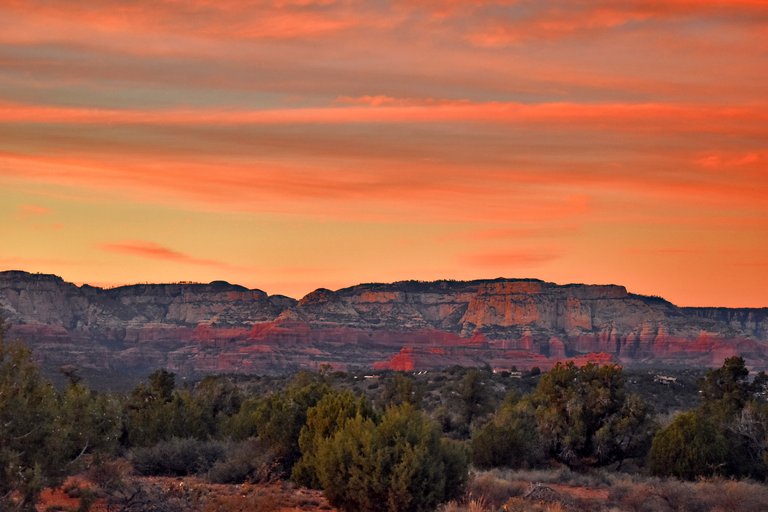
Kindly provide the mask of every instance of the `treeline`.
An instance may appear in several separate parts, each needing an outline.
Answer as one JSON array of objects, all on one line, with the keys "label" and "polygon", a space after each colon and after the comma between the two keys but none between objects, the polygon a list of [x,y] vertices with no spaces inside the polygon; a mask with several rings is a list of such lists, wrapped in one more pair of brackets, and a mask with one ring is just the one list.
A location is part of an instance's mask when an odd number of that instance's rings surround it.
[{"label": "treeline", "polygon": [[751,380],[742,358],[731,358],[701,381],[702,404],[662,427],[649,404],[626,390],[626,378],[620,366],[562,364],[541,375],[531,375],[530,392],[511,392],[499,403],[488,371],[472,369],[458,373],[455,383],[436,376],[434,384],[446,390],[447,402],[424,407],[424,389],[406,374],[393,374],[367,383],[375,397],[350,390],[348,376],[328,372],[300,372],[280,388],[257,394],[225,377],[207,377],[191,386],[178,386],[174,374],[160,369],[126,395],[101,394],[87,388],[72,372],[67,387],[57,392],[40,374],[25,347],[6,341],[0,328],[0,510],[33,510],[40,490],[88,467],[109,486],[110,462],[124,456],[137,473],[147,475],[201,475],[216,483],[259,482],[290,478],[298,484],[322,490],[334,506],[346,511],[427,511],[448,500],[462,496],[471,467],[533,468],[565,465],[576,470],[603,467],[634,470],[689,479],[711,475],[768,478],[768,407],[763,398],[768,379],[762,372]]}]

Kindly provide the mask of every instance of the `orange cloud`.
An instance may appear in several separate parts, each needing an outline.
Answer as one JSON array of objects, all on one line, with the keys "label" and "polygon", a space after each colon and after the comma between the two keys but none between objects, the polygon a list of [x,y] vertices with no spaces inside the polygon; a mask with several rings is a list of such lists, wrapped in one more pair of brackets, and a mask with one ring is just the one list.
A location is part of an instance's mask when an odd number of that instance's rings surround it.
[{"label": "orange cloud", "polygon": [[[542,278],[579,281],[616,281],[661,295],[669,285],[689,289],[690,302],[728,296],[731,304],[763,301],[768,278],[721,264],[716,247],[731,244],[757,262],[766,259],[768,105],[765,100],[768,18],[766,1],[703,1],[425,0],[382,2],[350,0],[190,0],[74,2],[62,0],[0,1],[0,199],[20,221],[3,226],[9,258],[45,259],[46,253],[104,260],[87,268],[101,281],[169,279],[226,277],[296,283],[295,270],[303,286],[326,286],[329,271],[333,282],[455,276],[470,279],[520,263]],[[159,226],[189,216],[209,220],[230,264],[207,259],[195,243],[207,234]],[[87,250],[102,243],[103,226],[123,221],[122,210],[157,210],[157,223],[131,227],[108,253]],[[261,228],[263,222],[278,222],[270,240],[275,248],[268,278],[250,271],[257,241],[242,235],[244,224]],[[33,233],[35,213],[19,210],[21,205],[53,205],[62,232]],[[690,246],[703,251],[688,256],[664,249]],[[722,277],[717,291],[707,290],[713,269]],[[626,247],[648,247],[649,253],[627,258]],[[82,213],[97,210],[103,207],[104,219]],[[397,247],[398,260],[380,246]],[[75,232],[82,246],[68,248]],[[84,271],[74,280],[93,281]],[[300,226],[313,225],[312,238]]]},{"label": "orange cloud", "polygon": [[557,39],[572,35],[599,32],[626,26],[673,19],[710,18],[725,20],[739,18],[745,22],[759,24],[768,20],[768,4],[762,0],[710,1],[676,0],[664,2],[631,1],[618,3],[610,1],[600,0],[593,2],[569,2],[561,1],[539,2],[520,2],[525,8],[511,9],[501,16],[476,19],[476,27],[468,32],[467,39],[478,46],[499,47],[537,39]]},{"label": "orange cloud", "polygon": [[19,213],[23,216],[40,216],[49,214],[51,211],[49,208],[37,205],[28,204],[24,204],[19,207]]},{"label": "orange cloud", "polygon": [[561,256],[553,251],[529,250],[510,250],[508,251],[478,252],[465,254],[459,257],[459,262],[463,265],[469,265],[475,267],[501,269],[507,268],[512,273],[516,267],[526,267],[537,266],[541,264],[550,262],[559,258]]},{"label": "orange cloud", "polygon": [[10,104],[0,104],[0,123],[110,124],[145,125],[195,125],[206,126],[229,125],[390,123],[532,123],[554,125],[581,123],[581,127],[611,130],[616,129],[642,131],[662,126],[667,130],[695,132],[711,132],[734,131],[758,135],[768,135],[768,108],[760,105],[740,106],[704,106],[648,103],[640,104],[586,104],[564,103],[526,104],[509,102],[459,103],[380,107],[370,106],[252,110],[247,112],[215,109],[177,110],[126,110],[73,108]]},{"label": "orange cloud", "polygon": [[[357,21],[348,10],[334,7],[335,2],[289,2],[285,1],[265,2],[232,1],[210,2],[139,1],[130,3],[109,1],[96,4],[65,2],[16,1],[10,0],[2,6],[8,21],[3,38],[7,40],[25,41],[31,38],[44,39],[86,39],[76,32],[84,26],[90,27],[92,36],[144,33],[151,36],[160,33],[218,39],[287,39],[313,37],[336,32],[354,25]],[[46,26],[46,32],[28,31],[42,25]]]},{"label": "orange cloud", "polygon": [[143,258],[164,260],[184,264],[224,268],[232,268],[227,264],[216,260],[197,258],[189,255],[160,245],[153,242],[145,241],[133,241],[129,240],[112,243],[107,243],[100,245],[100,249],[110,252],[138,256]]}]

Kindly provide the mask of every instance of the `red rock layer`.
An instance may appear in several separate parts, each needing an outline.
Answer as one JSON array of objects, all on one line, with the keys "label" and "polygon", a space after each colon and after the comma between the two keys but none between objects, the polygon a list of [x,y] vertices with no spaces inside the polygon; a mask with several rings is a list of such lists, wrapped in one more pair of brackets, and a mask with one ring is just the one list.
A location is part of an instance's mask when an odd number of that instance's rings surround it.
[{"label": "red rock layer", "polygon": [[361,285],[336,291],[319,289],[299,301],[225,283],[128,286],[109,290],[69,284],[54,276],[0,271],[0,312],[11,324],[11,333],[29,341],[38,359],[48,366],[71,364],[93,369],[138,370],[166,367],[184,374],[215,372],[273,372],[331,364],[337,368],[372,367],[405,370],[460,365],[490,365],[497,368],[547,368],[559,361],[613,361],[628,365],[718,365],[729,355],[742,354],[753,367],[765,368],[768,342],[768,309],[679,308],[659,298],[632,295],[620,286],[560,285],[534,280],[507,280],[415,282]]}]

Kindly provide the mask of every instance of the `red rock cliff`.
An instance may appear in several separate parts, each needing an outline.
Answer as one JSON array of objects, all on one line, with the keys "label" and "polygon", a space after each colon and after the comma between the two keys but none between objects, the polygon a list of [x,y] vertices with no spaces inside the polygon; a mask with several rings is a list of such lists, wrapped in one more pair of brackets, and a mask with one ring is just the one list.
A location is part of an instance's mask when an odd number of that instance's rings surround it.
[{"label": "red rock cliff", "polygon": [[11,324],[12,332],[28,341],[41,361],[49,366],[69,364],[98,369],[132,370],[165,367],[188,374],[219,371],[272,372],[320,365],[407,368],[489,364],[495,367],[547,367],[562,359],[607,358],[627,364],[678,365],[719,365],[727,355],[743,354],[753,366],[765,368],[768,343],[768,309],[679,308],[661,299],[631,294],[622,286],[561,285],[535,280],[494,279],[465,282],[445,281],[360,285],[335,291],[320,289],[298,301],[227,283],[143,285],[106,289],[68,284],[56,276],[0,271],[0,313]]}]

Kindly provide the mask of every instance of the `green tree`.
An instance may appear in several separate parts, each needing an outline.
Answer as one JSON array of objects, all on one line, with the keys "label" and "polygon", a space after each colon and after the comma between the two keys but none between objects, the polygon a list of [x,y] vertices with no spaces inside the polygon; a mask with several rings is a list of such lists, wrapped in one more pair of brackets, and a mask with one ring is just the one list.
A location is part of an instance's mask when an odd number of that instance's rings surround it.
[{"label": "green tree", "polygon": [[312,374],[307,372],[301,372],[293,378],[291,383],[285,391],[274,393],[261,402],[253,413],[254,424],[258,437],[268,445],[275,453],[284,473],[289,476],[294,465],[302,455],[299,446],[299,439],[300,433],[307,420],[307,413],[309,409],[315,406],[330,389],[323,375]]},{"label": "green tree", "polygon": [[673,475],[688,479],[715,474],[726,476],[747,476],[764,479],[768,474],[768,407],[762,401],[760,394],[765,387],[766,377],[761,371],[751,383],[744,360],[740,357],[726,358],[721,368],[710,370],[700,384],[703,402],[696,410],[679,417],[668,427],[658,433],[654,440],[649,458],[652,471],[660,475]]},{"label": "green tree", "polygon": [[541,441],[537,433],[534,409],[528,399],[521,400],[515,393],[511,393],[504,401],[492,419],[482,427],[475,430],[471,438],[472,456],[473,464],[480,468],[504,467],[517,468],[534,466],[542,462],[544,458]]},{"label": "green tree", "polygon": [[56,395],[51,385],[42,379],[37,367],[33,364],[29,350],[20,344],[6,341],[4,325],[0,321],[0,511],[35,511],[34,505],[40,492],[45,486],[59,483],[66,462],[60,447],[64,432],[56,424],[57,406]]},{"label": "green tree", "polygon": [[728,449],[728,442],[723,433],[705,417],[696,410],[678,415],[673,422],[654,437],[649,456],[649,465],[652,473],[661,476],[674,476],[687,479],[724,473]]},{"label": "green tree", "polygon": [[122,405],[117,398],[92,391],[77,381],[72,381],[60,396],[59,402],[58,413],[55,423],[61,429],[63,436],[59,448],[67,459],[74,461],[87,453],[109,456],[115,452],[118,446],[122,425]]},{"label": "green tree", "polygon": [[193,389],[192,398],[199,413],[202,426],[210,436],[218,436],[223,425],[229,417],[233,416],[240,410],[242,403],[242,396],[238,387],[227,378],[219,376],[205,376]]},{"label": "green tree", "polygon": [[423,397],[423,389],[415,383],[413,378],[398,372],[384,379],[383,387],[381,395],[381,402],[384,407],[392,405],[400,405],[405,403],[409,403],[420,408]]},{"label": "green tree", "polygon": [[460,425],[459,427],[464,437],[468,436],[473,423],[477,419],[493,411],[493,402],[491,394],[488,388],[486,379],[487,373],[477,368],[471,368],[465,374],[461,381],[459,381],[453,400],[457,411],[459,415]]},{"label": "green tree", "polygon": [[743,358],[739,356],[735,356],[726,359],[721,367],[714,370],[710,370],[700,384],[700,389],[704,402],[704,406],[708,409],[710,414],[717,415],[721,421],[725,421],[744,407],[745,403],[751,398],[752,387],[748,379],[749,373]]},{"label": "green tree", "polygon": [[193,400],[191,393],[187,390],[176,390],[175,385],[175,375],[162,369],[149,376],[147,383],[142,383],[132,391],[125,405],[124,442],[130,446],[149,446],[175,437],[184,438],[188,437],[205,438],[209,435],[203,418],[204,413],[199,404]]},{"label": "green tree", "polygon": [[650,411],[639,397],[627,397],[624,386],[625,382],[621,367],[614,365],[599,365],[591,363],[580,368],[571,362],[565,364],[558,364],[541,378],[530,399],[535,410],[537,430],[545,448],[552,457],[571,466],[606,464],[636,453],[639,447],[647,443],[654,431]]}]

